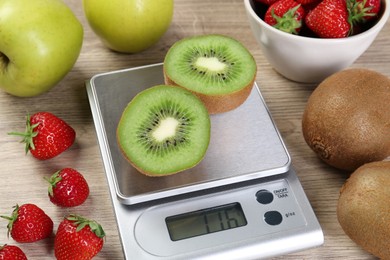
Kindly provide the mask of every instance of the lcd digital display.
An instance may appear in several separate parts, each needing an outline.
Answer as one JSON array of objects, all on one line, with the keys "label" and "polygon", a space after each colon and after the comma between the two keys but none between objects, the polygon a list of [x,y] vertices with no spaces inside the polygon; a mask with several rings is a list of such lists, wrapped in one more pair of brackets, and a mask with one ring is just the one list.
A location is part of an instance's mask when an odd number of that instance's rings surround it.
[{"label": "lcd digital display", "polygon": [[166,223],[171,240],[176,241],[189,238],[231,229],[247,225],[247,222],[241,206],[238,202],[220,206],[200,210],[183,214],[172,216],[166,218]]}]

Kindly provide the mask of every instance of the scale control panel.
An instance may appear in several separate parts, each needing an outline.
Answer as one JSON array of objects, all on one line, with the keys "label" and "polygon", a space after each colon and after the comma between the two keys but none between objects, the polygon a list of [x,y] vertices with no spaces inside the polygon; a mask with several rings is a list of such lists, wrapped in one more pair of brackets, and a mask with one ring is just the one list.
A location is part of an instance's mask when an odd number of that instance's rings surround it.
[{"label": "scale control panel", "polygon": [[142,213],[135,224],[135,238],[141,248],[150,254],[167,257],[208,248],[226,247],[229,243],[233,245],[238,241],[247,242],[255,240],[263,240],[274,234],[301,227],[306,225],[306,220],[289,184],[284,178],[273,182],[223,192],[215,194],[152,207]]}]

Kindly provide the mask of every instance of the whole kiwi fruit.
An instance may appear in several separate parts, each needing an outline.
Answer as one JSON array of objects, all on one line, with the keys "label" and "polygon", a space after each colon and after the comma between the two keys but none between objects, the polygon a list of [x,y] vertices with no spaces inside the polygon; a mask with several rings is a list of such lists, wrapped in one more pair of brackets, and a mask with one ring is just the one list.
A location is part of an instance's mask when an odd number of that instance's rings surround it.
[{"label": "whole kiwi fruit", "polygon": [[367,251],[381,259],[390,259],[390,187],[390,161],[382,161],[376,162],[368,163],[358,168],[348,179],[340,190],[340,196],[338,201],[337,212],[338,221],[345,232],[353,241]]},{"label": "whole kiwi fruit", "polygon": [[374,71],[362,68],[353,68],[338,72],[330,76],[318,85],[309,98],[302,119],[302,129],[304,138],[307,143],[323,161],[339,169],[351,171],[366,163],[374,161],[381,161],[390,155],[390,79],[384,75]]}]

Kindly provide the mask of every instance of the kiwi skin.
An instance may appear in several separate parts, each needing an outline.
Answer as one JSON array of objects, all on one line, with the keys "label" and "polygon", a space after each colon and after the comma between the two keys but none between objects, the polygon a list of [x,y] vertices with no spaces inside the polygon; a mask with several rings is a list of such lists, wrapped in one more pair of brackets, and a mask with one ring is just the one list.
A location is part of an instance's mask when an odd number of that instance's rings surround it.
[{"label": "kiwi skin", "polygon": [[[192,91],[189,89],[187,89],[197,96],[204,104],[210,114],[215,114],[227,112],[232,110],[236,108],[246,101],[253,87],[254,82],[255,78],[254,77],[252,82],[248,85],[242,89],[238,91],[231,93],[223,95],[208,95],[197,92]],[[186,88],[179,85],[171,79],[164,73],[165,80],[165,84],[170,85]]]},{"label": "kiwi skin", "polygon": [[390,79],[384,75],[368,69],[353,68],[344,70],[331,75],[318,85],[309,98],[302,119],[302,130],[304,138],[311,149],[324,161],[330,165],[343,170],[352,171],[366,163],[374,161],[381,161],[390,155],[390,111],[389,107],[390,101]]},{"label": "kiwi skin", "polygon": [[389,244],[390,233],[390,161],[381,161],[377,162],[368,163],[358,168],[349,178],[341,188],[337,209],[337,214],[338,220],[345,233],[357,244],[367,251],[381,259],[390,259],[390,242]]},{"label": "kiwi skin", "polygon": [[[200,98],[205,105],[210,115],[211,114],[215,114],[227,112],[232,110],[243,104],[250,94],[253,87],[257,72],[257,68],[255,60],[248,50],[246,51],[250,57],[250,61],[247,63],[252,63],[254,66],[254,70],[253,77],[249,83],[238,90],[233,92],[221,94],[206,94],[199,92],[193,90],[185,86],[178,83],[173,79],[169,76],[165,69],[165,66],[163,66],[163,72],[166,85],[170,85],[177,86],[187,89]],[[228,36],[216,34],[206,35],[194,36],[191,38],[211,37],[215,37],[228,38],[240,44],[240,42]],[[246,49],[243,45],[242,48]],[[191,39],[189,38],[183,40]],[[173,45],[171,48],[175,46]]]}]

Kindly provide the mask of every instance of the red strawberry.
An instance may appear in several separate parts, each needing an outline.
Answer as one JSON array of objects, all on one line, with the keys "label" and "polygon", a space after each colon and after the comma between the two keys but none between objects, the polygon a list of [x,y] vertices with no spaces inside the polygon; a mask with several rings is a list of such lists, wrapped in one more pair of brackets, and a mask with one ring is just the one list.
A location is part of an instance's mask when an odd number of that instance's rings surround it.
[{"label": "red strawberry", "polygon": [[18,205],[15,206],[11,217],[1,216],[1,217],[9,220],[7,227],[9,233],[14,240],[21,243],[28,242],[34,242],[45,238],[51,235],[53,230],[53,222],[49,216],[45,214],[43,210],[37,206],[33,204],[25,204],[19,207]]},{"label": "red strawberry", "polygon": [[315,4],[320,2],[322,0],[296,0],[297,3],[304,5]]},{"label": "red strawberry", "polygon": [[77,259],[84,260],[91,259],[103,248],[103,238],[105,234],[100,224],[96,222],[77,215],[70,215],[62,221],[59,226],[56,235],[54,243],[54,249],[55,257],[59,260]]},{"label": "red strawberry", "polygon": [[26,145],[25,149],[27,154],[29,150],[33,156],[40,160],[44,160],[52,158],[58,155],[70,147],[74,142],[76,133],[73,128],[69,126],[66,122],[54,115],[48,112],[39,112],[31,116],[27,115],[26,128],[26,133],[19,133],[13,132],[8,134],[23,136],[23,141]]},{"label": "red strawberry", "polygon": [[81,205],[87,198],[89,194],[89,187],[84,177],[77,171],[71,168],[65,168],[61,170],[54,173],[48,181],[50,184],[48,190],[48,194],[51,202],[59,206],[64,207],[71,207]]},{"label": "red strawberry", "polygon": [[322,38],[340,38],[347,37],[352,30],[351,26],[352,26],[349,22],[349,14],[347,8],[346,0],[323,0],[312,10],[308,13],[305,19],[306,25],[315,33]]},{"label": "red strawberry", "polygon": [[271,5],[277,1],[279,0],[257,0],[255,1],[263,4],[264,4],[268,6]]},{"label": "red strawberry", "polygon": [[17,246],[11,245],[7,245],[7,244],[3,246],[0,246],[0,260],[27,260],[27,258],[23,251]]},{"label": "red strawberry", "polygon": [[297,34],[300,30],[302,26],[302,20],[305,16],[305,12],[301,5],[293,0],[279,0],[271,5],[266,12],[264,19],[265,22],[274,27],[280,30],[288,33]]},{"label": "red strawberry", "polygon": [[294,0],[298,3],[301,4],[304,9],[306,13],[306,14],[317,6],[322,0]]}]

